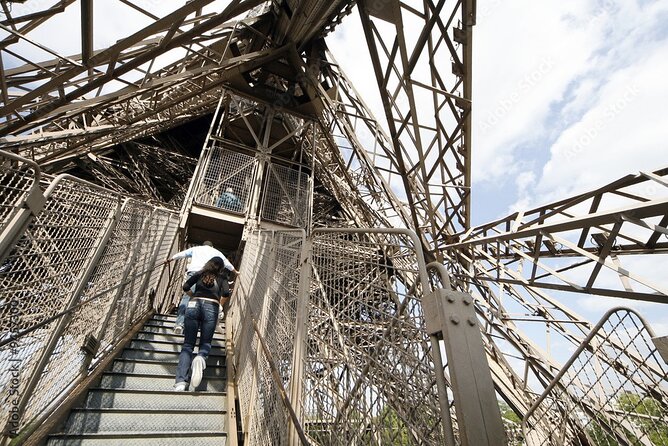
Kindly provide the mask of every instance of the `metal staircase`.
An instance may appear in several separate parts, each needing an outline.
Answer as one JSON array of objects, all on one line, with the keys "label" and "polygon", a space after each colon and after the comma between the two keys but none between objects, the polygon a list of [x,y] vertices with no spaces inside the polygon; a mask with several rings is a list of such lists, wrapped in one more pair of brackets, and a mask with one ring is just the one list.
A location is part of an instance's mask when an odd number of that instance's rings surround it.
[{"label": "metal staircase", "polygon": [[49,436],[46,444],[50,446],[73,445],[171,445],[186,441],[190,446],[203,445],[225,445],[227,441],[227,392],[225,342],[224,334],[219,324],[215,335],[202,382],[197,389],[190,388],[187,392],[173,392],[173,386],[177,363],[183,337],[174,335],[171,328],[176,317],[167,315],[154,315],[144,326],[102,376],[99,385],[90,388],[81,406],[72,410],[60,431]]}]

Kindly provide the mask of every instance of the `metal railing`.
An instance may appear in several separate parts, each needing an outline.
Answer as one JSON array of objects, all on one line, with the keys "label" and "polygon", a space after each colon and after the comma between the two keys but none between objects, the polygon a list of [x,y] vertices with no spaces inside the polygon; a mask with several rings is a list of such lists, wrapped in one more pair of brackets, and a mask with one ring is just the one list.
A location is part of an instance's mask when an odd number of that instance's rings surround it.
[{"label": "metal railing", "polygon": [[[431,292],[430,280],[419,247],[404,229],[335,229],[315,231],[312,237],[305,237],[303,231],[254,231],[249,235],[228,317],[233,342],[237,388],[246,440],[253,444],[296,444],[306,441],[313,444],[451,444],[453,440],[452,424],[446,423],[454,414],[449,405],[446,388],[440,356],[433,354],[433,345],[440,345],[427,333],[422,298],[425,291]],[[439,277],[434,286],[448,286],[447,278]]]},{"label": "metal railing", "polygon": [[293,365],[294,343],[300,273],[300,261],[304,239],[304,231],[258,231],[251,234],[247,242],[234,295],[231,302],[228,323],[232,326],[237,375],[237,392],[241,409],[242,421],[249,444],[287,444],[289,415],[281,400],[280,390],[275,384],[270,364],[264,357],[259,340],[253,327],[255,321],[283,381],[284,388],[289,388]]},{"label": "metal railing", "polygon": [[[176,212],[122,197],[116,193],[67,175],[61,175],[52,181],[43,195],[38,189],[13,202],[15,216],[30,208],[26,201],[43,202],[43,207],[33,208],[27,218],[11,220],[2,231],[15,233],[10,243],[6,243],[0,255],[0,369],[6,371],[0,378],[1,399],[0,420],[4,428],[4,435],[14,436],[45,413],[97,364],[109,352],[132,325],[147,313],[161,274],[155,267],[157,261],[167,257],[178,223]],[[35,184],[37,176],[35,168],[7,172],[8,164],[3,164],[2,176],[12,175],[16,184]]]},{"label": "metal railing", "polygon": [[641,316],[631,309],[616,308],[607,312],[566,363],[555,378],[526,414],[523,420],[523,429],[525,440],[529,446],[545,445],[610,446],[625,445],[668,446],[668,367],[658,353],[652,339],[654,333]]}]

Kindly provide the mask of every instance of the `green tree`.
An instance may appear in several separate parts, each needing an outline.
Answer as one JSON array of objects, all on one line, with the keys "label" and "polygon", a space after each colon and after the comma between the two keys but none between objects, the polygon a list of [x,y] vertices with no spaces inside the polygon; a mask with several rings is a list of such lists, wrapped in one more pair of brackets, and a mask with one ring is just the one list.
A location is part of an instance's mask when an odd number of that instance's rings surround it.
[{"label": "green tree", "polygon": [[645,397],[631,392],[623,392],[617,400],[617,404],[618,408],[628,413],[630,419],[650,440],[654,444],[658,446],[668,446],[668,413],[665,407],[656,399],[646,396]]}]

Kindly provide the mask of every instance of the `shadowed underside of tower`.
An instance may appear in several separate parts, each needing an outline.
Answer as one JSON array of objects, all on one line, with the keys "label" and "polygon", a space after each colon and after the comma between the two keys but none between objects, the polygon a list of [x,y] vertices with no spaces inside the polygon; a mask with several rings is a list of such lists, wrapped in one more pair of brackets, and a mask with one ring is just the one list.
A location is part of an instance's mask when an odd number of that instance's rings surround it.
[{"label": "shadowed underside of tower", "polygon": [[[0,141],[2,216],[0,314],[2,318],[0,362],[3,372],[20,363],[16,384],[2,377],[5,438],[32,431],[62,403],[70,390],[85,387],[141,329],[150,312],[168,312],[178,300],[182,270],[170,270],[159,262],[185,245],[211,240],[241,267],[227,318],[227,378],[234,383],[226,414],[248,444],[489,444],[668,445],[667,345],[635,311],[620,309],[607,313],[599,324],[582,319],[568,304],[582,295],[668,303],[666,281],[642,276],[645,262],[663,262],[668,245],[668,169],[634,173],[591,191],[472,228],[471,223],[471,59],[477,2],[470,0],[413,3],[397,1],[252,0],[159,2],[66,0],[45,3],[2,0],[0,63]],[[363,34],[350,38],[349,51],[370,60],[383,109],[372,112],[327,47],[328,37],[342,20],[361,20]],[[128,31],[111,40],[105,14],[128,16]],[[500,419],[497,398],[515,414]],[[230,190],[238,202],[221,198]]]}]

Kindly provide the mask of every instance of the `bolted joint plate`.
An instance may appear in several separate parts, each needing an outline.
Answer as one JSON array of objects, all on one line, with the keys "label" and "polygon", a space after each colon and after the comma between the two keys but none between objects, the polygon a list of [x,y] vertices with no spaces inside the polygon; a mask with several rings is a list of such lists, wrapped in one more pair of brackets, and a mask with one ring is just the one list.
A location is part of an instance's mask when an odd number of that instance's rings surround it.
[{"label": "bolted joint plate", "polygon": [[423,308],[427,333],[430,335],[436,335],[439,339],[443,339],[443,331],[445,331],[446,324],[457,326],[461,323],[465,323],[472,327],[477,325],[477,320],[471,295],[467,293],[443,289],[438,289],[426,294],[423,299]]}]

